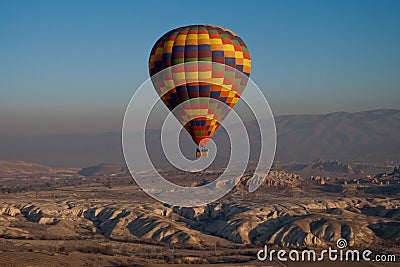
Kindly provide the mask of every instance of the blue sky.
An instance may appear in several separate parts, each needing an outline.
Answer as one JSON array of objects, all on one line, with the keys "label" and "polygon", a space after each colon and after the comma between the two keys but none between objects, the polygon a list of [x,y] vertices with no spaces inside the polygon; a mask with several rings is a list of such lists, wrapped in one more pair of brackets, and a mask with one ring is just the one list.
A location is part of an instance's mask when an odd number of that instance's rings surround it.
[{"label": "blue sky", "polygon": [[252,59],[252,78],[263,91],[276,115],[296,113],[325,113],[335,111],[355,111],[382,108],[400,108],[400,1],[350,1],[159,1],[11,1],[1,0],[0,8],[0,121],[3,134],[28,133],[120,131],[123,113],[135,89],[148,78],[147,61],[152,44],[164,33],[173,28],[190,24],[215,24],[231,29],[242,37],[249,47]]}]

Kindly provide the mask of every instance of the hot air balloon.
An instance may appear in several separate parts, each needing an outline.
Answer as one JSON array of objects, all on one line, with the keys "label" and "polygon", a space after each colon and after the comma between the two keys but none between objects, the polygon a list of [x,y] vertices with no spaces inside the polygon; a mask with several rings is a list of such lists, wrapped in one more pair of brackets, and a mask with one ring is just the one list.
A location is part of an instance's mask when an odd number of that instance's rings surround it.
[{"label": "hot air balloon", "polygon": [[[171,84],[171,74],[165,74],[161,80],[152,80],[155,88],[167,108],[172,111],[179,105],[183,104],[182,116],[176,116],[183,126],[191,136],[193,140],[199,147],[196,152],[196,157],[207,156],[208,150],[204,147],[218,128],[225,114],[221,114],[224,108],[218,103],[222,103],[230,109],[238,102],[247,82],[247,78],[250,74],[251,63],[250,56],[247,46],[239,36],[230,30],[221,27],[209,25],[191,25],[174,29],[163,35],[152,48],[149,60],[149,72],[151,77],[174,66],[174,77],[185,77],[186,81],[182,84],[174,81],[177,86],[169,86],[167,90],[167,84]],[[199,81],[198,77],[209,77],[209,82]],[[196,113],[197,117],[188,120],[186,115]]]}]

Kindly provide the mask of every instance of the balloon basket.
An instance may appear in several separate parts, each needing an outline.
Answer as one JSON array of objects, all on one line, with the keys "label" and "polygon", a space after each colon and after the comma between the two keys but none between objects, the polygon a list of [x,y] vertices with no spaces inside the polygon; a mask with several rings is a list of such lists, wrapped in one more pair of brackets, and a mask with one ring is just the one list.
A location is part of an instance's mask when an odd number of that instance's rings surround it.
[{"label": "balloon basket", "polygon": [[196,151],[196,156],[197,158],[204,157],[208,157],[208,149],[204,147],[200,148],[197,148]]}]

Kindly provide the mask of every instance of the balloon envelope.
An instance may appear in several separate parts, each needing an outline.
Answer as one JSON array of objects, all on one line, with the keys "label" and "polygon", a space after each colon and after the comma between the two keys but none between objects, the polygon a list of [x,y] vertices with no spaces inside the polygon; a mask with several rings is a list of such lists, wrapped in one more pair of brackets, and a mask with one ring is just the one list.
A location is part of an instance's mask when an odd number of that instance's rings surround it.
[{"label": "balloon envelope", "polygon": [[164,75],[164,81],[153,81],[155,88],[166,106],[172,111],[180,104],[184,105],[185,113],[195,117],[184,120],[181,115],[177,117],[197,145],[204,146],[218,128],[223,117],[219,113],[223,110],[213,101],[207,101],[213,99],[224,103],[228,108],[232,108],[238,101],[246,85],[247,78],[250,74],[251,63],[249,51],[241,38],[230,30],[221,27],[208,25],[191,25],[172,30],[165,34],[156,42],[151,51],[149,62],[149,71],[151,77],[160,72],[174,66],[172,75]]}]

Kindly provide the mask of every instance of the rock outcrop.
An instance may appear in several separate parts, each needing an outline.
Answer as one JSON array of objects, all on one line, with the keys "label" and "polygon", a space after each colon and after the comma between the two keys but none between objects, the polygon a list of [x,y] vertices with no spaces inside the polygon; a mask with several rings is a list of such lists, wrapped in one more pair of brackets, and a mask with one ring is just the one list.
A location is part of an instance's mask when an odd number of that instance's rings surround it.
[{"label": "rock outcrop", "polygon": [[36,234],[26,229],[20,229],[13,226],[10,222],[18,220],[25,220],[32,223],[48,227],[56,226],[57,231],[52,231],[53,236],[59,233],[78,236],[80,231],[88,231],[105,237],[123,241],[140,239],[170,244],[182,244],[194,247],[212,246],[216,242],[227,242],[243,244],[270,244],[291,247],[325,247],[329,245],[334,246],[336,241],[340,238],[345,238],[350,246],[370,247],[374,242],[400,242],[399,226],[400,214],[400,200],[352,198],[345,198],[340,200],[315,200],[310,203],[303,203],[299,201],[295,203],[273,204],[260,207],[216,203],[194,208],[171,207],[167,205],[154,204],[148,207],[134,205],[122,208],[115,205],[100,205],[88,206],[82,203],[65,201],[61,203],[0,203],[0,235],[18,238],[27,238]]}]

